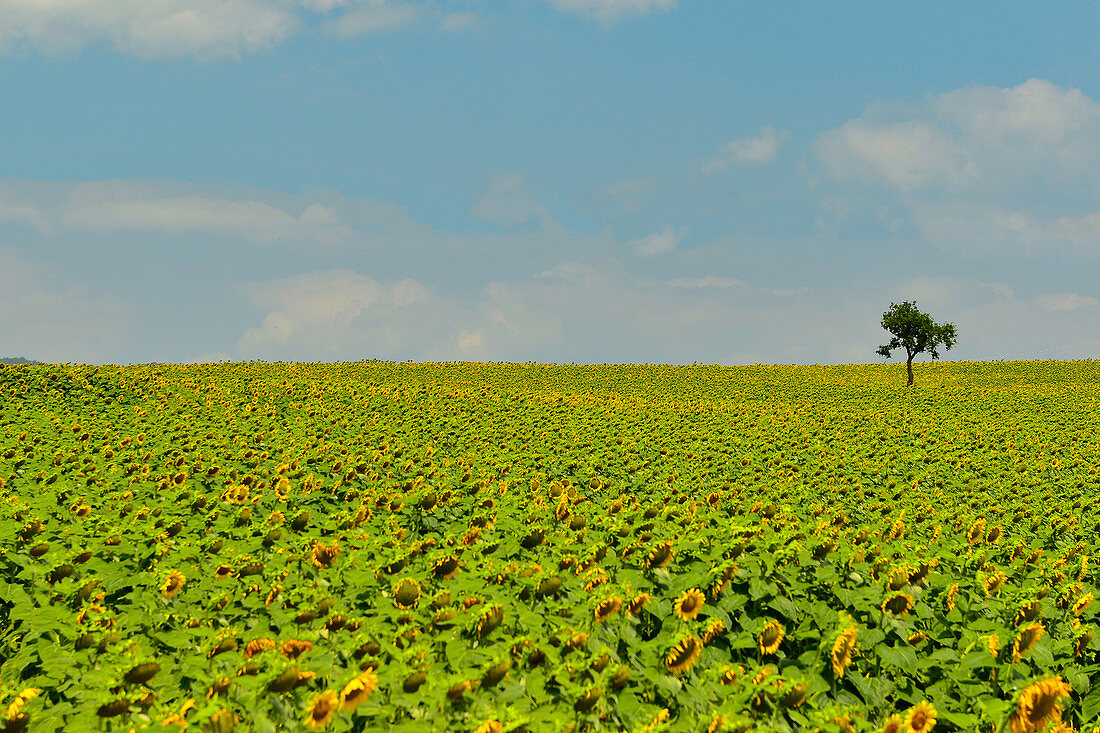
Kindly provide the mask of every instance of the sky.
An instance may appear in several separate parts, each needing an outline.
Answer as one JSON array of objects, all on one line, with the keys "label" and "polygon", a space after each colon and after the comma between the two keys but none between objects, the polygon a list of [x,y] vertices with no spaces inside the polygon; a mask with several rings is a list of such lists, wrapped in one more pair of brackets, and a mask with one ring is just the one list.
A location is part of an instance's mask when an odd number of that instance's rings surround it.
[{"label": "sky", "polygon": [[679,363],[871,363],[888,336],[878,323],[889,304],[906,300],[959,329],[951,360],[1100,358],[1100,43],[1100,16],[1089,2],[726,2],[679,0],[0,0],[0,356],[89,363],[388,360]]}]

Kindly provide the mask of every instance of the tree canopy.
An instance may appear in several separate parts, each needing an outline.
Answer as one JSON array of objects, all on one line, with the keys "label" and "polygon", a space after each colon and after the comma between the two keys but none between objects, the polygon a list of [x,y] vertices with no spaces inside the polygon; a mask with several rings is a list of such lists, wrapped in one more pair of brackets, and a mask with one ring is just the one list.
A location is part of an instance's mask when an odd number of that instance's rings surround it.
[{"label": "tree canopy", "polygon": [[912,361],[918,354],[927,352],[933,360],[940,358],[939,348],[950,349],[957,343],[956,325],[949,323],[937,324],[931,316],[918,310],[915,301],[905,301],[900,304],[892,303],[889,309],[883,314],[881,326],[893,336],[888,343],[879,347],[876,353],[890,359],[892,350],[902,348],[906,350],[908,380],[906,385],[913,385]]}]

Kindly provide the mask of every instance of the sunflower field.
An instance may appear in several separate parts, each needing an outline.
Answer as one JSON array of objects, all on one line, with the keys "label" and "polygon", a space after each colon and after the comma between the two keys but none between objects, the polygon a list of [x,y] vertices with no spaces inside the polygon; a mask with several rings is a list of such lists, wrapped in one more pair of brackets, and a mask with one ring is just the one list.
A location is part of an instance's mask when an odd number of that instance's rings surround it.
[{"label": "sunflower field", "polygon": [[104,367],[61,365],[0,367],[0,732],[16,731],[574,731],[1094,731],[1100,715],[1100,652],[1095,595],[1100,546],[1100,364],[1084,361],[922,364],[909,390],[896,366],[774,367],[346,363]]}]

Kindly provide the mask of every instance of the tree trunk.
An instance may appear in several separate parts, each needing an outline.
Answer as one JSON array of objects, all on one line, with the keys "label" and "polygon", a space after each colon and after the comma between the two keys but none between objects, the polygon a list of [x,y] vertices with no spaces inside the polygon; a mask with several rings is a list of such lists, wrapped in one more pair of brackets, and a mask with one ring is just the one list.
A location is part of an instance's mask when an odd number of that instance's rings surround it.
[{"label": "tree trunk", "polygon": [[907,371],[908,377],[907,386],[912,386],[914,381],[913,371],[912,366],[914,355],[910,354],[907,358]]}]

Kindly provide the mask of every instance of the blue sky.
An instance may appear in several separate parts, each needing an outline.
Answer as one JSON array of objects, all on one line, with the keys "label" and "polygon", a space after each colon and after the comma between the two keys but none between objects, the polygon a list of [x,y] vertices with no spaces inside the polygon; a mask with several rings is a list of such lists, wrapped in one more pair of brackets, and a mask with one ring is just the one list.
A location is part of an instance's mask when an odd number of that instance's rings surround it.
[{"label": "blue sky", "polygon": [[64,361],[123,362],[252,359],[339,360],[364,358],[606,362],[829,363],[878,361],[879,317],[891,301],[909,299],[960,328],[954,359],[1100,357],[1100,51],[1100,18],[1087,3],[756,3],[659,0],[160,0],[88,0],[78,6],[0,0],[0,354]]}]

